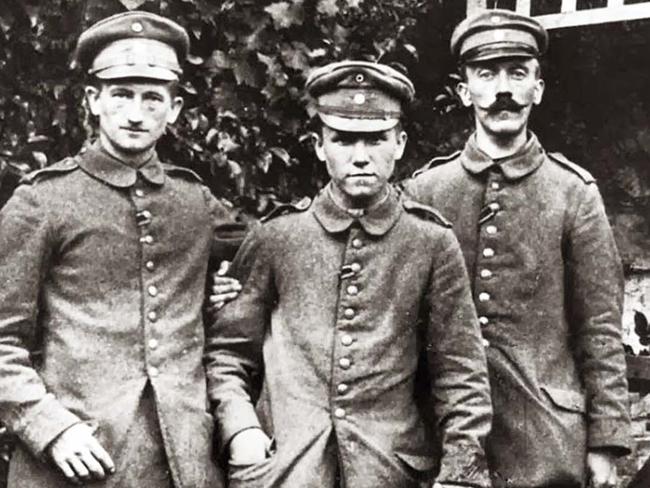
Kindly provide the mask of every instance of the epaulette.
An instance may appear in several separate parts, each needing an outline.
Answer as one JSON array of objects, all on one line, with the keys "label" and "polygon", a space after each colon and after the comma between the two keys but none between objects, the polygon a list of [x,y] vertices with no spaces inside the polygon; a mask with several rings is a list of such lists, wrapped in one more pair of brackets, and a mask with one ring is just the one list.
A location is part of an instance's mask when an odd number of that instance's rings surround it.
[{"label": "epaulette", "polygon": [[165,172],[171,175],[175,175],[191,179],[193,181],[204,183],[203,179],[195,172],[188,168],[174,165],[166,163],[162,163],[162,166]]},{"label": "epaulette", "polygon": [[574,163],[569,160],[562,154],[558,152],[553,153],[547,153],[550,159],[551,159],[562,166],[568,169],[579,176],[586,184],[594,183],[595,179],[590,172],[578,165]]},{"label": "epaulette", "polygon": [[458,150],[449,155],[435,157],[432,159],[422,167],[412,173],[411,177],[413,178],[426,171],[430,169],[443,163],[451,161],[455,159],[460,156],[461,152],[462,151]]},{"label": "epaulette", "polygon": [[305,197],[297,202],[293,203],[288,203],[279,205],[260,219],[261,222],[266,222],[274,218],[291,213],[302,212],[306,210],[310,207],[312,201],[309,197]]},{"label": "epaulette", "polygon": [[413,200],[404,198],[402,202],[404,209],[408,212],[414,214],[419,217],[428,220],[433,221],[442,226],[448,228],[452,228],[452,223],[442,216],[442,214],[435,209],[429,206],[421,204]]},{"label": "epaulette", "polygon": [[30,172],[22,177],[20,183],[25,184],[32,184],[37,181],[51,177],[66,174],[78,168],[78,164],[74,157],[69,157],[44,168]]}]

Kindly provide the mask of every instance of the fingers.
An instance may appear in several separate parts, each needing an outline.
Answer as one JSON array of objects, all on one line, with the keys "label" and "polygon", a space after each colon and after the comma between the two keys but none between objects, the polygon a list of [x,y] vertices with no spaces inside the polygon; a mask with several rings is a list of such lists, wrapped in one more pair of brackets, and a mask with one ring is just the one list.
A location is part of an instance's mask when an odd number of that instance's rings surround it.
[{"label": "fingers", "polygon": [[230,262],[225,260],[220,262],[219,268],[217,272],[217,276],[225,276],[228,271],[230,266]]},{"label": "fingers", "polygon": [[114,463],[112,459],[108,453],[101,445],[97,440],[93,438],[90,444],[90,451],[95,459],[96,459],[106,472],[110,473],[114,473],[115,469]]}]

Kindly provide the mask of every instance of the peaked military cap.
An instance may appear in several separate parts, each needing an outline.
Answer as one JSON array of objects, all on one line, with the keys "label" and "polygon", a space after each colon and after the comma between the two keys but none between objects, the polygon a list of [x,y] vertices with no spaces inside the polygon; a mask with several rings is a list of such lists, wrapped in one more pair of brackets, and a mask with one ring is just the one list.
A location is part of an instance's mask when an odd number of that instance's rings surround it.
[{"label": "peaked military cap", "polygon": [[355,132],[371,132],[388,130],[396,126],[402,115],[404,106],[413,100],[415,91],[412,83],[408,77],[388,65],[363,61],[348,60],[329,64],[313,70],[308,77],[305,88],[312,100],[312,106],[325,125],[337,130]]},{"label": "peaked military cap", "polygon": [[537,57],[545,53],[548,45],[548,35],[544,27],[536,19],[508,10],[498,9],[482,11],[463,20],[455,29],[452,35],[450,46],[452,54],[461,62],[473,62],[505,57]]},{"label": "peaked military cap", "polygon": [[75,52],[74,63],[79,65],[90,74],[102,79],[109,79],[135,77],[148,78],[166,81],[177,80],[182,72],[180,61],[185,60],[189,51],[189,38],[186,30],[174,21],[152,13],[140,11],[131,11],[111,16],[96,23],[83,32],[79,38]]}]

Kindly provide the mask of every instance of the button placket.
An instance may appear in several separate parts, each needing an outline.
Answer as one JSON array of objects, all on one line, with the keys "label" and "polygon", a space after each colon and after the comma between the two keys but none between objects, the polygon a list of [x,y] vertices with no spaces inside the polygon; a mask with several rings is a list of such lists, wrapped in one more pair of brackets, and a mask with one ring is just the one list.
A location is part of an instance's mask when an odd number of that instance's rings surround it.
[{"label": "button placket", "polygon": [[489,172],[484,195],[483,206],[479,219],[479,229],[477,246],[476,267],[477,276],[475,280],[477,307],[480,316],[479,323],[485,327],[489,322],[489,311],[494,300],[492,283],[495,276],[494,267],[498,265],[498,260],[499,238],[500,231],[499,224],[502,208],[501,200],[503,195],[501,193],[504,187],[503,175],[499,168]]},{"label": "button placket", "polygon": [[367,239],[363,232],[360,228],[354,227],[350,230],[339,276],[340,283],[339,287],[338,316],[334,331],[333,356],[335,364],[333,371],[332,386],[332,413],[335,418],[342,419],[347,416],[347,412],[337,401],[350,392],[350,374],[354,367],[354,345],[356,341],[354,334],[354,329],[360,309],[359,300],[363,293],[362,280],[363,260],[362,258]]}]

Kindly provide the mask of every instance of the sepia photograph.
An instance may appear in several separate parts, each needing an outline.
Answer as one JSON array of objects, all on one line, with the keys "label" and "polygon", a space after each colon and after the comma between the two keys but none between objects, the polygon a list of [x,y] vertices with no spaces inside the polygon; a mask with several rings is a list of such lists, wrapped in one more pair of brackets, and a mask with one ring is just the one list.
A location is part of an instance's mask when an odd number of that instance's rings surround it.
[{"label": "sepia photograph", "polygon": [[650,0],[0,0],[0,488],[650,488]]}]

